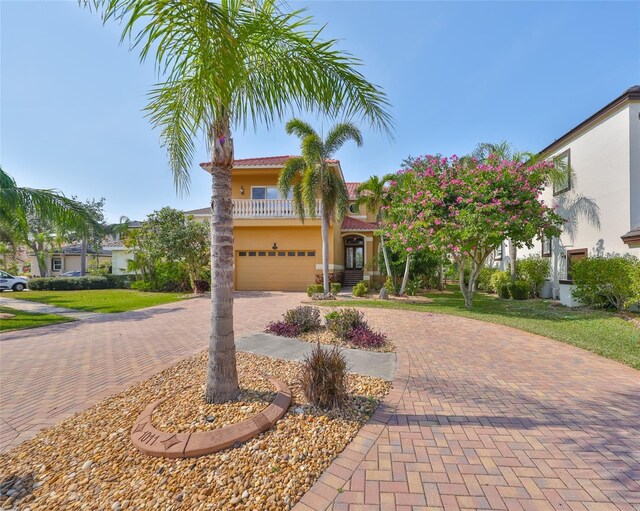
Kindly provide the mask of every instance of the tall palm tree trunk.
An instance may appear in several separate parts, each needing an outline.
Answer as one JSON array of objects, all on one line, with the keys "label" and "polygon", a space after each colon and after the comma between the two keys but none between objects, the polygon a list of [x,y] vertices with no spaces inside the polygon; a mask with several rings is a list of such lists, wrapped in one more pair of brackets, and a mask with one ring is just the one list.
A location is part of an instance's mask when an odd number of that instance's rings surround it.
[{"label": "tall palm tree trunk", "polygon": [[403,278],[399,294],[404,295],[408,281],[410,265],[410,254],[407,254],[407,256]]},{"label": "tall palm tree trunk", "polygon": [[231,171],[233,164],[233,143],[228,118],[221,118],[211,128],[212,167],[211,232],[211,329],[205,397],[206,403],[220,403],[235,399],[239,393],[238,380],[236,367],[233,322],[233,267],[234,261],[233,212],[231,188]]},{"label": "tall palm tree trunk", "polygon": [[81,246],[81,268],[80,270],[81,276],[85,276],[85,275],[87,271],[87,241],[86,239],[82,239]]},{"label": "tall palm tree trunk", "polygon": [[326,295],[330,294],[329,275],[329,229],[329,218],[328,214],[323,207],[321,226],[322,248],[323,283],[324,293]]}]

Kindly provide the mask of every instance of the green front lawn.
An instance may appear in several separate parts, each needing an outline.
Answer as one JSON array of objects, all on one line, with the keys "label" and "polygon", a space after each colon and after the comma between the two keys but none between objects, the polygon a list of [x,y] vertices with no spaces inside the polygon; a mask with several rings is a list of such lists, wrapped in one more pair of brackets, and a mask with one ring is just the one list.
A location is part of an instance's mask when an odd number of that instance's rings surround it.
[{"label": "green front lawn", "polygon": [[0,313],[12,314],[16,317],[8,318],[0,318],[0,331],[8,331],[32,328],[71,321],[75,321],[73,319],[51,314],[44,314],[29,312],[18,310],[8,307],[0,306]]},{"label": "green front lawn", "polygon": [[502,300],[493,295],[478,293],[474,296],[474,309],[466,310],[461,292],[450,287],[448,292],[441,293],[437,292],[426,294],[434,303],[413,304],[396,301],[368,300],[357,300],[334,303],[328,302],[318,302],[323,305],[336,306],[371,307],[398,309],[447,314],[466,317],[509,326],[571,344],[625,364],[640,370],[640,327],[610,312],[581,309],[577,310],[555,305],[549,300],[528,300],[524,301]]},{"label": "green front lawn", "polygon": [[107,289],[101,290],[53,291],[31,291],[12,294],[12,298],[16,298],[31,301],[43,303],[54,306],[69,308],[78,310],[102,313],[113,313],[129,311],[177,301],[185,298],[185,293],[162,293],[144,292],[127,289]]}]

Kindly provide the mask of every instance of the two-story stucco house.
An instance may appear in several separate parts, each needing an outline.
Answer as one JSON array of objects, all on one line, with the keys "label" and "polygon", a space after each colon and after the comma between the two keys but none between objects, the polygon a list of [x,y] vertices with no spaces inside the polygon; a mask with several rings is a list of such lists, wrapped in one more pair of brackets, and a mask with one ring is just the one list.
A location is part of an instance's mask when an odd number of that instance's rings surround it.
[{"label": "two-story stucco house", "polygon": [[[580,215],[574,225],[567,225],[559,239],[547,240],[538,243],[533,251],[551,259],[551,278],[546,290],[547,296],[559,297],[568,305],[572,304],[570,292],[572,262],[586,256],[604,255],[611,253],[640,255],[640,86],[634,86],[556,140],[540,152],[544,157],[563,157],[573,170],[574,177],[561,185],[546,189],[541,198],[545,203],[556,205],[560,213],[567,218],[573,199],[580,195],[593,199],[599,210],[599,225]],[[522,255],[533,252],[524,250]],[[505,247],[503,254],[509,253]]]},{"label": "two-story stucco house", "polygon": [[[319,199],[316,208],[316,217],[306,217],[303,223],[295,213],[291,198],[281,196],[277,186],[279,173],[285,162],[292,156],[276,156],[235,160],[232,172],[232,195],[234,211],[234,281],[236,290],[267,290],[300,291],[316,281],[316,276],[322,273],[320,210],[321,206]],[[378,240],[374,236],[375,226],[375,216],[359,210],[355,204],[357,183],[346,182],[351,201],[348,214],[341,223],[331,223],[329,237],[329,267],[331,272],[337,274],[344,284],[351,285],[361,280],[369,280],[379,273],[375,264],[378,248]],[[184,212],[201,221],[210,221],[210,207]],[[329,164],[344,178],[339,160],[329,160]],[[209,164],[203,162],[202,167],[206,169]]]}]

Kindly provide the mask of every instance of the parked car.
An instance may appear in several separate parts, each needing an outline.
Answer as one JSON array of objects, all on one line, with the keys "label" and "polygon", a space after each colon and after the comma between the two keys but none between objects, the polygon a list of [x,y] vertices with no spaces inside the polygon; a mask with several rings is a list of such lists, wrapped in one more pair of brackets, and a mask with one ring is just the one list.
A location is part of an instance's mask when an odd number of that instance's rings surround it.
[{"label": "parked car", "polygon": [[3,271],[0,271],[0,292],[7,290],[12,290],[18,292],[22,291],[27,288],[27,279],[23,277],[16,277],[9,274]]},{"label": "parked car", "polygon": [[79,277],[81,276],[81,272],[79,271],[71,271],[63,273],[59,276],[64,277]]}]

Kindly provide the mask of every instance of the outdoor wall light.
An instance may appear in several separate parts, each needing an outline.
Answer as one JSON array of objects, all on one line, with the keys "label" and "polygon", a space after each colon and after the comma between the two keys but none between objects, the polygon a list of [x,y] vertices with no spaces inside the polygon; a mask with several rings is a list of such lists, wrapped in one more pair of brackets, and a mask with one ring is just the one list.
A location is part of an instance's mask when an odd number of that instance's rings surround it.
[{"label": "outdoor wall light", "polygon": [[240,188],[240,194],[243,195],[244,195],[244,188],[242,185]]},{"label": "outdoor wall light", "polygon": [[278,248],[277,244],[276,243],[275,241],[272,247],[273,250],[277,250]]}]

